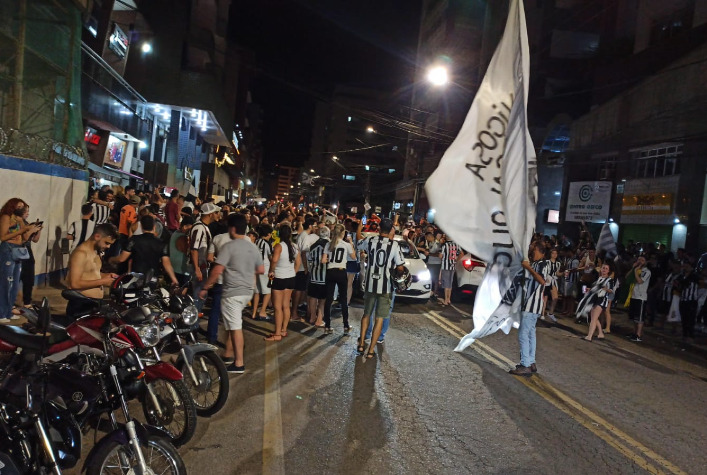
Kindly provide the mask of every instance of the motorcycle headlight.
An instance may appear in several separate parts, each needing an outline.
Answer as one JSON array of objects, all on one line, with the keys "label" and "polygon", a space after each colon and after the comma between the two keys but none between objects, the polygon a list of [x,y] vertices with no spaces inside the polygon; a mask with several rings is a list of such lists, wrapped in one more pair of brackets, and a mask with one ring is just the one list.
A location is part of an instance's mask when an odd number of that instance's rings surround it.
[{"label": "motorcycle headlight", "polygon": [[429,271],[430,270],[423,270],[417,274],[418,280],[422,281],[426,281],[431,279],[431,275]]},{"label": "motorcycle headlight", "polygon": [[188,305],[182,312],[181,316],[184,323],[189,326],[193,325],[198,319],[198,314],[199,316],[198,309],[193,305]]},{"label": "motorcycle headlight", "polygon": [[159,342],[160,338],[160,331],[158,325],[148,325],[141,327],[138,331],[138,333],[141,338],[143,343],[146,347],[150,347],[154,346]]}]

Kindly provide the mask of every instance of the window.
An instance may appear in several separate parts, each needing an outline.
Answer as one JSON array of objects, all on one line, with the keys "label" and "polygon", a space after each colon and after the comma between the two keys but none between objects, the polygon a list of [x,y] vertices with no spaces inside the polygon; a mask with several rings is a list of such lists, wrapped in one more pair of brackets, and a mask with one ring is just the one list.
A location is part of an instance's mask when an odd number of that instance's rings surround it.
[{"label": "window", "polygon": [[636,150],[631,151],[631,157],[635,162],[636,178],[645,178],[669,176],[675,175],[680,173],[680,163],[679,159],[682,154],[683,144],[664,144],[656,148]]},{"label": "window", "polygon": [[599,170],[598,179],[603,180],[611,180],[615,178],[616,170],[616,166],[618,155],[614,153],[612,154],[594,157],[599,163]]}]

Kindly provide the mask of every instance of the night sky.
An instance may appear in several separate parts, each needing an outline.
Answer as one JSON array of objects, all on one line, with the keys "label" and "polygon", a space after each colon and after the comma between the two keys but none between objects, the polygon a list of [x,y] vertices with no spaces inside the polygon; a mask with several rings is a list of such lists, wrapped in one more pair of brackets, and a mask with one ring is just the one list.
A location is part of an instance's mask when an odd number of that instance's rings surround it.
[{"label": "night sky", "polygon": [[319,98],[329,99],[336,84],[365,86],[400,94],[409,88],[413,77],[419,27],[421,1],[413,0],[310,0],[233,0],[231,22],[233,39],[254,51],[259,72],[251,87],[254,101],[264,107],[264,165],[301,165],[309,155],[315,101]]}]

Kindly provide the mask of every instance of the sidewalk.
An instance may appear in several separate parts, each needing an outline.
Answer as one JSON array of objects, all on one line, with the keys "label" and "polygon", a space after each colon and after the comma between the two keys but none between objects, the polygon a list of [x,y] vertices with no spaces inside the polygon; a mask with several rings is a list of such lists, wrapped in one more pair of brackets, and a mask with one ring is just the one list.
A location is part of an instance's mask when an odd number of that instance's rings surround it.
[{"label": "sidewalk", "polygon": [[[656,326],[643,326],[642,342],[637,342],[632,344],[654,348],[663,353],[690,360],[694,362],[694,356],[698,356],[707,362],[707,334],[695,330],[695,337],[691,343],[683,342],[682,337],[682,327],[678,323],[674,332],[669,328],[660,328]],[[626,338],[634,333],[634,324],[629,319],[626,309],[612,309],[612,320],[611,333],[605,336],[609,340],[619,338],[629,341]],[[573,316],[566,317],[557,317],[558,321],[554,325],[578,335],[586,335],[588,327],[584,319],[578,324]],[[537,323],[546,326],[553,326],[552,322],[548,318]]]}]

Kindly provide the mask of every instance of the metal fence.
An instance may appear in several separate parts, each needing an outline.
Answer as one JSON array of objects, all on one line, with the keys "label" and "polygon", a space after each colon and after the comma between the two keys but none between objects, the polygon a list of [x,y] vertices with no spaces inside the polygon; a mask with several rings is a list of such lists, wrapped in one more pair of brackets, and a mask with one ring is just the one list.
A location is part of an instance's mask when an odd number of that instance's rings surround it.
[{"label": "metal fence", "polygon": [[50,163],[77,169],[85,169],[87,165],[87,159],[81,147],[71,146],[44,136],[33,134],[25,133],[16,129],[0,127],[0,154]]}]

